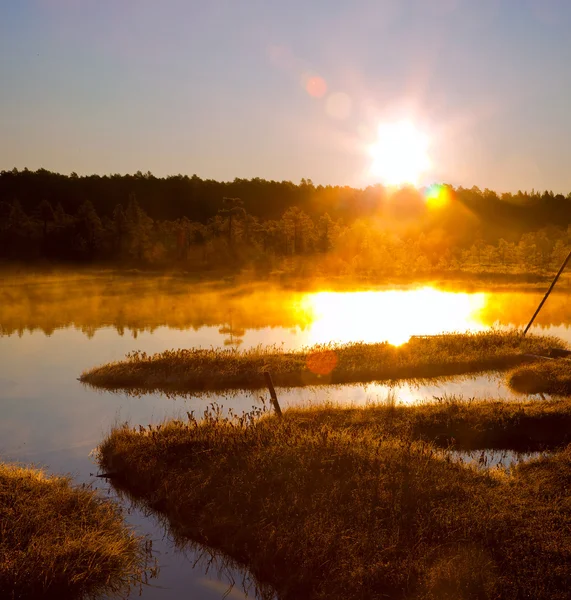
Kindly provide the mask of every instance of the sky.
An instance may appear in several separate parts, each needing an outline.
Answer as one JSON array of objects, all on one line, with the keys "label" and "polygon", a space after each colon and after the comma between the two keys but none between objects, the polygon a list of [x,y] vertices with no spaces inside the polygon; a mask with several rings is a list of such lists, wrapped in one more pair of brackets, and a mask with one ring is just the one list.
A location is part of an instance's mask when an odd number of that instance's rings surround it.
[{"label": "sky", "polygon": [[377,182],[379,174],[370,170],[379,126],[407,121],[427,140],[430,162],[417,183],[441,182],[506,191],[551,189],[556,192],[571,193],[571,1],[563,0],[196,0],[0,0],[0,169],[43,168],[64,173],[97,174],[151,172],[157,176],[180,173],[221,180],[258,177],[279,180],[312,179],[314,183],[362,186]]}]

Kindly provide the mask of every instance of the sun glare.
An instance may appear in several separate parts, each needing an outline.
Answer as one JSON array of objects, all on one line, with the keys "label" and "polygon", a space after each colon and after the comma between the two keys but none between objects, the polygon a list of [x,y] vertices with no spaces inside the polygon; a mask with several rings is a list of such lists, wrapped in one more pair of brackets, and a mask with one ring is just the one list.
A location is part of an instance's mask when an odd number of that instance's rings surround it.
[{"label": "sun glare", "polygon": [[431,166],[428,150],[429,144],[427,136],[416,128],[412,122],[407,121],[392,123],[379,124],[377,141],[371,145],[369,149],[372,160],[370,168],[370,174],[388,185],[400,185],[407,184],[418,185],[421,177]]},{"label": "sun glare", "polygon": [[473,294],[446,292],[427,287],[414,290],[371,291],[346,293],[322,292],[307,295],[302,303],[303,309],[313,316],[313,321],[306,332],[308,344],[326,343],[332,340],[343,343],[361,341],[369,343],[387,341],[397,346],[408,341],[412,335],[430,335],[445,332],[481,331],[486,328],[480,320],[480,312],[486,304],[486,294],[482,293]]}]

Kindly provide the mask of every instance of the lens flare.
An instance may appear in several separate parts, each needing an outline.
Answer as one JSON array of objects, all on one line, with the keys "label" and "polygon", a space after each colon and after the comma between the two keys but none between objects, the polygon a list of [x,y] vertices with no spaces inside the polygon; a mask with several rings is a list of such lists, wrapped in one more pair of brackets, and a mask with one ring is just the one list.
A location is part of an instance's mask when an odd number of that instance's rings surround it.
[{"label": "lens flare", "polygon": [[305,82],[305,88],[308,94],[313,97],[317,98],[321,98],[326,94],[327,90],[327,85],[324,79],[318,76],[314,76],[306,79]]},{"label": "lens flare", "polygon": [[451,199],[451,190],[447,186],[439,184],[434,184],[427,189],[425,193],[425,200],[428,207],[432,209],[437,209],[442,208],[450,203]]},{"label": "lens flare", "polygon": [[306,364],[307,368],[312,372],[319,375],[327,375],[331,373],[337,365],[338,357],[334,351],[325,349],[327,350],[313,352],[307,357]]}]

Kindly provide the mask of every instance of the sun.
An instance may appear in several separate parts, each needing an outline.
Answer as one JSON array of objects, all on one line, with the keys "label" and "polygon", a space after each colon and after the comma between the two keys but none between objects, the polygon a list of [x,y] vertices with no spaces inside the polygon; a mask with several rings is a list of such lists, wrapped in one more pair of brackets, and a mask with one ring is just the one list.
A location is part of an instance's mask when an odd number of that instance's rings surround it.
[{"label": "sun", "polygon": [[370,174],[388,185],[418,184],[422,175],[430,168],[431,164],[428,152],[429,146],[429,141],[427,136],[416,128],[411,121],[402,121],[391,123],[379,124],[377,141],[369,147],[371,158]]}]

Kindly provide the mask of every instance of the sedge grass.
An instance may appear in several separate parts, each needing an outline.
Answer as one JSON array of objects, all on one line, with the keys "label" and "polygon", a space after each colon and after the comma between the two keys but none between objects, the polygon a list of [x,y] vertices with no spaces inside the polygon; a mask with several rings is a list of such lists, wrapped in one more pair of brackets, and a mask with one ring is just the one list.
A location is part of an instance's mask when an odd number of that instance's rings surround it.
[{"label": "sedge grass", "polygon": [[334,384],[456,375],[491,370],[507,369],[528,360],[524,355],[546,352],[551,347],[564,347],[563,342],[553,337],[528,336],[523,339],[519,331],[493,331],[412,338],[400,347],[385,343],[368,344],[354,343],[344,345],[326,344],[291,352],[272,346],[242,350],[230,349],[186,349],[172,350],[152,355],[136,351],[128,354],[125,360],[106,364],[84,371],[79,380],[95,387],[147,391],[176,391],[180,392],[223,389],[258,389],[264,387],[263,371],[270,371],[275,385],[291,387],[329,383]]},{"label": "sedge grass", "polygon": [[0,463],[0,597],[7,600],[24,599],[72,599],[100,597],[104,594],[111,595],[126,594],[133,585],[141,584],[148,572],[150,552],[143,539],[135,535],[125,524],[119,506],[101,497],[92,489],[72,486],[69,477],[46,476],[42,471]]},{"label": "sedge grass", "polygon": [[520,366],[509,373],[507,379],[509,385],[514,391],[527,394],[535,394],[539,393],[566,396],[571,396],[571,361],[567,359],[553,359]]},{"label": "sedge grass", "polygon": [[404,598],[446,600],[533,598],[539,600],[567,598],[571,583],[571,510],[566,487],[553,482],[538,493],[535,470],[547,481],[569,477],[569,454],[542,459],[534,468],[482,472],[451,460],[449,453],[401,432],[400,437],[390,436],[378,420],[364,417],[359,427],[357,415],[346,411],[328,419],[316,411],[297,411],[286,411],[282,420],[275,418],[228,420],[207,413],[205,421],[174,421],[146,429],[117,428],[102,442],[99,460],[103,469],[114,473],[114,484],[168,519],[173,532],[222,551],[250,568],[259,581],[272,585],[280,599],[317,599]]}]

